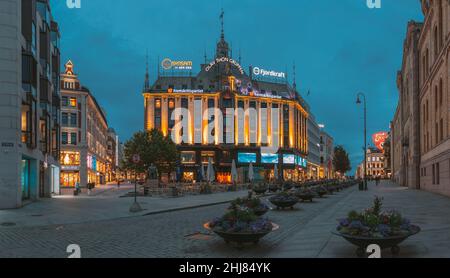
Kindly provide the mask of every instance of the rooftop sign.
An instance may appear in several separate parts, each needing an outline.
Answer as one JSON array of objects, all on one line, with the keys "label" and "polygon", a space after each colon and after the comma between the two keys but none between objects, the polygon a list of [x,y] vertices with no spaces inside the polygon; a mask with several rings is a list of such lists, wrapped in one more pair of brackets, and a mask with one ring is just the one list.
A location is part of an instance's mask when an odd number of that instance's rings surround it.
[{"label": "rooftop sign", "polygon": [[216,65],[222,63],[229,63],[237,67],[239,71],[243,76],[244,72],[244,71],[242,67],[238,62],[233,59],[226,57],[220,57],[222,58],[217,58],[211,62],[207,67],[206,65],[205,71],[208,72]]},{"label": "rooftop sign", "polygon": [[179,70],[192,70],[193,66],[193,62],[191,61],[172,61],[171,59],[167,58],[166,58],[162,61],[161,65],[164,70],[168,70],[172,69]]},{"label": "rooftop sign", "polygon": [[259,67],[254,67],[253,69],[253,73],[255,76],[270,77],[286,79],[286,74],[283,72],[279,72],[271,70],[266,70]]}]

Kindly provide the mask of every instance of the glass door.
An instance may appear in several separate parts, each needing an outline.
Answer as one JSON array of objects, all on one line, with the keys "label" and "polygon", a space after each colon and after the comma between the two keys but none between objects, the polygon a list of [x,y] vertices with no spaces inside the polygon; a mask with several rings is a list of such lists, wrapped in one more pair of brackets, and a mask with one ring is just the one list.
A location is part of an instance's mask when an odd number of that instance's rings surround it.
[{"label": "glass door", "polygon": [[22,200],[26,200],[30,199],[30,161],[26,159],[22,159],[21,168],[21,184],[22,196]]}]

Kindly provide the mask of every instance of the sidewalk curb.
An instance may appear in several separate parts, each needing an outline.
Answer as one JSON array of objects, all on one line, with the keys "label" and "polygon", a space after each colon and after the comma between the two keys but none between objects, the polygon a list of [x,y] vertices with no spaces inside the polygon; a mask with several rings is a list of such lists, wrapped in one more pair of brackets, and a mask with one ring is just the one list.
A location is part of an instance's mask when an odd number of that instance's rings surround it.
[{"label": "sidewalk curb", "polygon": [[[237,198],[233,198],[233,199],[226,201],[222,201],[213,203],[209,203],[191,206],[179,207],[178,208],[166,209],[157,211],[153,211],[148,213],[143,214],[140,216],[147,216],[161,214],[165,213],[174,212],[178,211],[195,209],[200,208],[213,206],[225,204],[230,203],[236,199]],[[267,194],[263,196],[261,197],[269,197],[273,195],[274,194]],[[242,198],[245,196],[241,197]]]},{"label": "sidewalk curb", "polygon": [[161,214],[179,211],[186,210],[188,210],[200,208],[213,206],[225,204],[232,202],[235,198],[233,199],[228,201],[224,201],[212,203],[203,204],[199,205],[189,206],[175,208],[149,212],[149,213],[142,214],[141,216],[147,216]]}]

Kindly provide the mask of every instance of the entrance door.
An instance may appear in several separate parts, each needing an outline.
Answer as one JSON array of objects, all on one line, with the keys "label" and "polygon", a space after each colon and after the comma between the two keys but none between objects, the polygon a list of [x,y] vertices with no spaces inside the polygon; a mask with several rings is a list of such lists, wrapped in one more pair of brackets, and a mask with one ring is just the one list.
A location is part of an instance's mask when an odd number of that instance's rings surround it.
[{"label": "entrance door", "polygon": [[39,180],[39,198],[44,198],[45,196],[45,172],[44,163],[42,162],[40,162]]},{"label": "entrance door", "polygon": [[21,166],[21,186],[22,196],[22,200],[26,200],[30,199],[30,160],[26,159],[22,159]]}]

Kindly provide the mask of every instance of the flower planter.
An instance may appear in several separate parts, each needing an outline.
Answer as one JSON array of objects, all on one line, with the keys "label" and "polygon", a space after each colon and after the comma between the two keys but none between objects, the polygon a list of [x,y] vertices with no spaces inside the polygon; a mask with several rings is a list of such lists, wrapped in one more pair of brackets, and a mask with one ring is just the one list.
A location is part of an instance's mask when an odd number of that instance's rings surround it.
[{"label": "flower planter", "polygon": [[270,198],[269,201],[274,205],[275,205],[278,210],[280,209],[284,209],[289,208],[292,210],[294,209],[295,204],[299,203],[298,202],[298,198],[292,196],[288,199],[284,200],[280,199],[278,199],[277,196]]},{"label": "flower planter", "polygon": [[334,232],[334,234],[343,237],[347,241],[357,247],[356,253],[358,257],[363,257],[367,256],[366,250],[368,246],[374,244],[378,245],[382,249],[386,249],[390,248],[393,255],[398,255],[400,251],[399,245],[404,241],[410,237],[419,233],[421,229],[420,227],[411,225],[411,232],[407,234],[403,235],[393,236],[381,238],[371,238],[360,236],[353,236],[348,234],[344,234],[339,232]]},{"label": "flower planter", "polygon": [[253,188],[253,191],[257,194],[263,194],[267,192],[267,188]]},{"label": "flower planter", "polygon": [[314,194],[310,193],[300,193],[296,194],[296,198],[297,196],[301,201],[305,202],[306,201],[313,202],[313,200],[315,196]]},{"label": "flower planter", "polygon": [[258,209],[253,209],[254,214],[257,216],[262,216],[266,214],[269,210],[268,208],[256,208]]},{"label": "flower planter", "polygon": [[260,240],[261,239],[271,232],[276,230],[280,227],[272,222],[272,229],[270,230],[260,232],[256,233],[249,233],[231,232],[227,232],[212,228],[211,228],[209,223],[205,223],[203,227],[213,232],[219,236],[224,239],[224,240],[227,244],[232,243],[236,243],[240,245],[248,243],[252,243],[257,244]]}]

